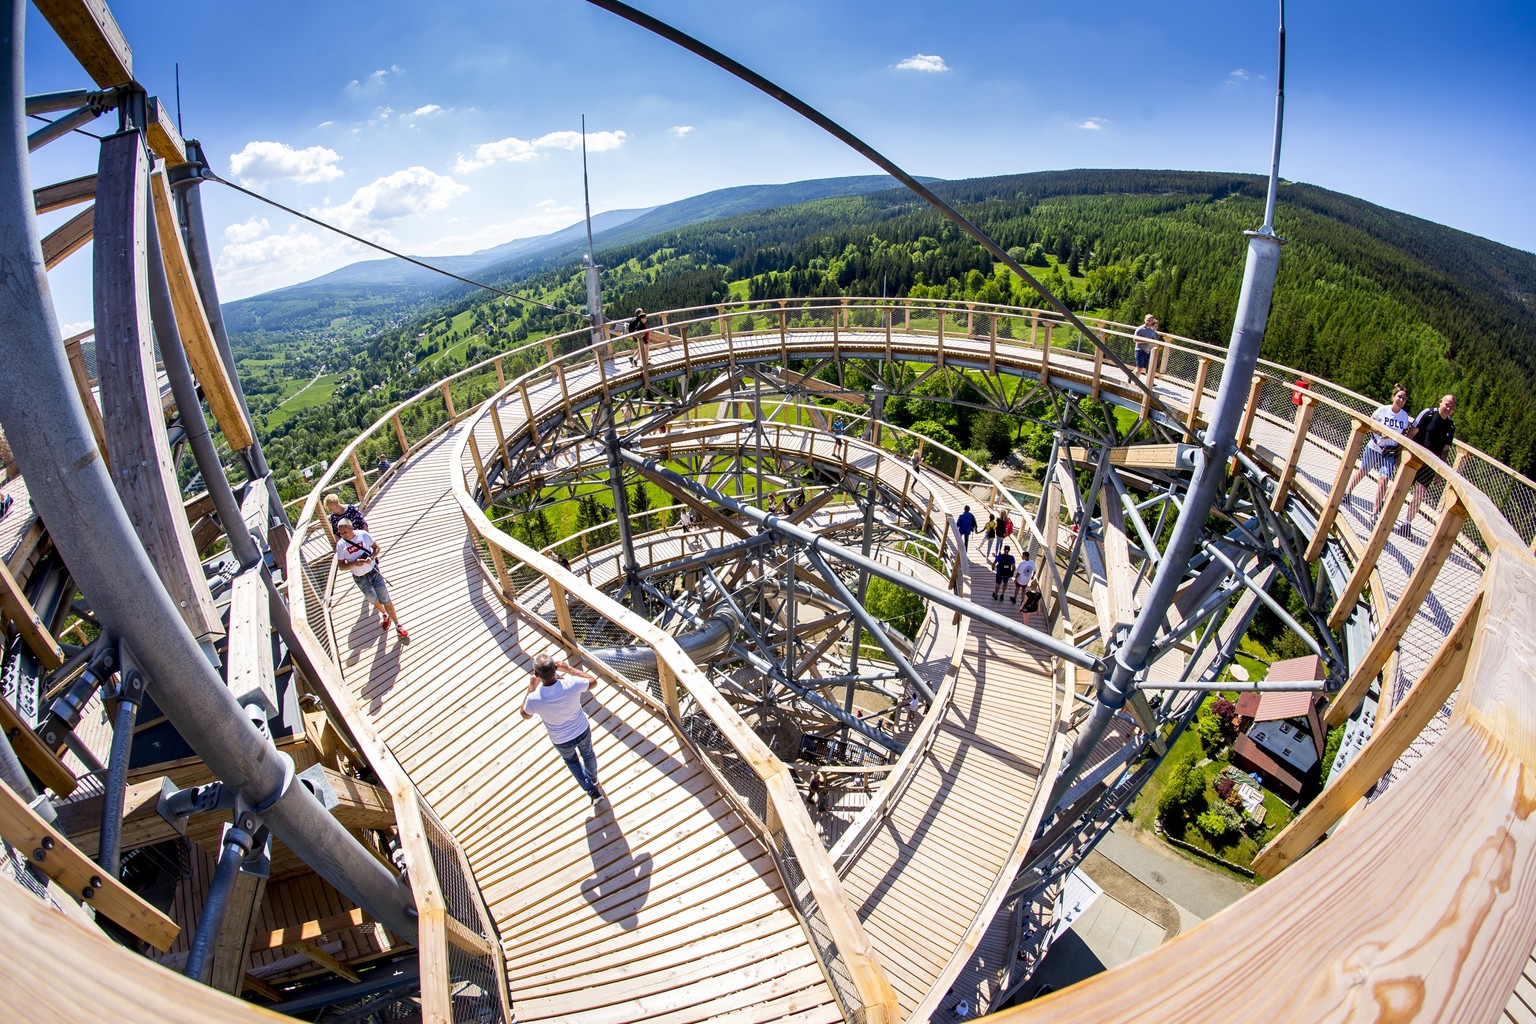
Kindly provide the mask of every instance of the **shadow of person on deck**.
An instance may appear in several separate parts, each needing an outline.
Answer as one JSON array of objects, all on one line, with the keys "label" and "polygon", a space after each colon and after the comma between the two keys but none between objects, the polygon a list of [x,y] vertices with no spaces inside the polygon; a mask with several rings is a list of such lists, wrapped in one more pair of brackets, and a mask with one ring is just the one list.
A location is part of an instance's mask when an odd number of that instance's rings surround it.
[{"label": "shadow of person on deck", "polygon": [[378,616],[368,616],[360,620],[349,635],[354,651],[370,643],[370,634],[376,634],[371,641],[375,649],[369,667],[368,681],[364,686],[360,695],[369,699],[369,714],[377,714],[381,709],[385,698],[393,689],[400,670],[400,655],[404,645],[396,639],[392,630],[382,630]]},{"label": "shadow of person on deck", "polygon": [[604,806],[586,824],[586,838],[595,874],[581,884],[582,896],[605,921],[618,925],[625,930],[631,930],[638,926],[638,911],[644,907],[649,895],[652,858],[649,853],[633,854],[618,822],[610,808]]}]

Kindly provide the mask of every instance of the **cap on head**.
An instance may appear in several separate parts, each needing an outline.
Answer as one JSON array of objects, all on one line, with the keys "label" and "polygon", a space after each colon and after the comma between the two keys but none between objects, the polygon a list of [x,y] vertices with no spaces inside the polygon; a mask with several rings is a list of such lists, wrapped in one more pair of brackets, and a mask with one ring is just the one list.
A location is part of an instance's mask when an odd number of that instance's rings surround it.
[{"label": "cap on head", "polygon": [[636,315],[643,315],[645,311],[641,308],[637,307],[635,311]]}]

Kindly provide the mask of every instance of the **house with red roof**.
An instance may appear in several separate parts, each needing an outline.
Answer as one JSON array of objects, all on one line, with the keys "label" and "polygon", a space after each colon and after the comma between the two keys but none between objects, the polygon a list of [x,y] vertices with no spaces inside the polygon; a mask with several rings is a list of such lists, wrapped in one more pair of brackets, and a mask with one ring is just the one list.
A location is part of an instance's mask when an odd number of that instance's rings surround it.
[{"label": "house with red roof", "polygon": [[1231,747],[1231,762],[1241,769],[1259,774],[1270,789],[1293,803],[1320,780],[1320,761],[1327,737],[1322,715],[1327,704],[1324,689],[1325,668],[1320,658],[1311,656],[1274,663],[1266,677],[1269,682],[1317,682],[1316,690],[1246,692],[1237,699],[1238,734]]}]

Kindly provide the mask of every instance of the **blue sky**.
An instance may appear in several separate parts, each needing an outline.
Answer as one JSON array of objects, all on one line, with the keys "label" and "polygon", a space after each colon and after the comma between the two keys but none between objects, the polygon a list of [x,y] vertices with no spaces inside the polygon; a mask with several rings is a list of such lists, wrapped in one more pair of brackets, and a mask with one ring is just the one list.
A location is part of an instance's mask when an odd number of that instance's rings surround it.
[{"label": "blue sky", "polygon": [[[581,217],[580,119],[587,116],[593,211],[653,206],[729,186],[873,172],[871,165],[773,101],[671,44],[580,0],[229,4],[180,4],[122,0],[112,8],[135,54],[135,77],[175,111],[175,65],[180,64],[182,129],[202,141],[217,174],[392,247],[423,256],[464,253],[564,227]],[[891,0],[641,0],[637,6],[718,48],[825,112],[912,173],[954,178],[1076,167],[1141,167],[1268,173],[1274,100],[1277,10],[1273,2],[1036,4]],[[1294,0],[1287,9],[1288,70],[1282,174],[1526,249],[1536,251],[1536,61],[1536,3],[1474,0],[1459,6],[1413,2]],[[202,186],[225,301],[309,279],[372,253],[218,185]],[[88,81],[37,15],[28,11],[26,84],[30,94],[85,86]],[[66,332],[90,322],[89,248],[52,272],[53,292]],[[74,136],[34,155],[34,186],[93,170],[95,141]]]}]

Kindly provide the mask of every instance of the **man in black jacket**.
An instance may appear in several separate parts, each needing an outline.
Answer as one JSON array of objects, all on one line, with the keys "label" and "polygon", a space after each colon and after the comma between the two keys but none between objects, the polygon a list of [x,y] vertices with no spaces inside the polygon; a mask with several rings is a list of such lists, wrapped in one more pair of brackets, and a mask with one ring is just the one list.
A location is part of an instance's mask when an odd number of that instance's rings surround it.
[{"label": "man in black jacket", "polygon": [[[1442,461],[1454,439],[1455,424],[1452,418],[1456,405],[1455,395],[1445,394],[1436,407],[1423,409],[1414,421],[1410,437]],[[1426,464],[1416,471],[1411,499],[1401,528],[1411,537],[1413,523],[1420,505],[1438,474],[1432,464]]]}]

